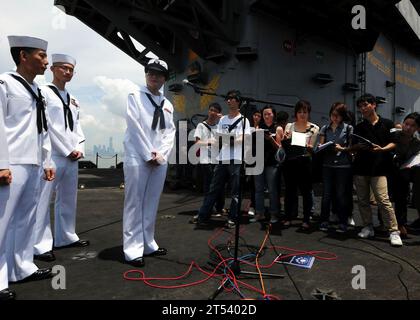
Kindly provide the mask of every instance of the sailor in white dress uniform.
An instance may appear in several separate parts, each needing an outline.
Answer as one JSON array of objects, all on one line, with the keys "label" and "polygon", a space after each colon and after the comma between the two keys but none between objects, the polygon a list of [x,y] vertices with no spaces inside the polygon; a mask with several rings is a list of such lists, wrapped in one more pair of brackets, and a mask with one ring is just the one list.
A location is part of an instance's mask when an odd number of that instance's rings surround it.
[{"label": "sailor in white dress uniform", "polygon": [[35,224],[36,208],[40,193],[41,165],[44,169],[45,174],[44,178],[53,181],[55,173],[54,166],[51,160],[51,145],[48,133],[48,117],[45,113],[45,102],[37,85],[34,81],[35,76],[44,74],[48,63],[46,51],[47,47],[47,42],[41,39],[23,36],[8,36],[12,55],[17,67],[16,72],[9,72],[1,74],[0,105],[2,121],[4,125],[7,138],[9,168],[12,173],[13,178],[10,185],[6,188],[0,188],[1,207],[0,220],[0,288],[7,286],[7,273],[9,281],[48,279],[52,274],[50,268],[40,269],[33,263],[33,232]]},{"label": "sailor in white dress uniform", "polygon": [[141,87],[140,91],[129,95],[127,109],[127,128],[124,141],[125,153],[124,167],[125,187],[125,195],[123,221],[123,246],[126,262],[139,268],[144,265],[144,256],[164,255],[167,251],[163,248],[159,248],[154,238],[156,217],[160,198],[164,186],[168,165],[168,159],[174,144],[175,136],[175,126],[173,120],[173,105],[159,91],[168,78],[168,66],[163,60],[153,59],[145,66],[146,78],[146,86]]},{"label": "sailor in white dress uniform", "polygon": [[[8,145],[4,121],[3,107],[0,107],[0,178],[0,300],[10,300],[15,298],[15,293],[11,290],[8,289],[8,281],[6,260],[5,249],[6,249],[5,240],[6,232],[8,228],[10,219],[10,210],[8,216],[5,215],[5,209],[10,190],[9,186],[12,181],[12,176],[9,167],[9,157],[7,145]],[[0,106],[6,103],[4,99],[6,96],[4,89],[4,81],[0,80]]]},{"label": "sailor in white dress uniform", "polygon": [[[79,105],[75,98],[66,91],[65,85],[72,80],[76,61],[73,57],[65,54],[53,54],[51,70],[53,74],[53,82],[40,88],[46,100],[49,119],[49,131],[52,147],[52,159],[56,166],[56,177],[54,181],[41,181],[41,197],[37,208],[35,234],[34,254],[36,259],[44,261],[54,261],[55,257],[52,251],[53,247],[84,246],[89,244],[87,240],[80,240],[75,231],[76,227],[77,194],[78,176],[78,160],[84,156],[84,150],[85,138],[79,120]],[[54,240],[52,235],[50,219],[50,201],[54,189],[56,193],[55,201]]]}]

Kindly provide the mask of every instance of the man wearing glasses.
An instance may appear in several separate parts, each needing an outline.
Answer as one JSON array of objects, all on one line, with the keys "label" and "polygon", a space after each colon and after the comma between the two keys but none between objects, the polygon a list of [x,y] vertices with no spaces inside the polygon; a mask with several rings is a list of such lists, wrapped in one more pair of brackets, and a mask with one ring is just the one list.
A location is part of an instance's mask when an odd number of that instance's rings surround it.
[{"label": "man wearing glasses", "polygon": [[[241,101],[240,92],[237,90],[230,90],[226,96],[226,101],[229,108],[228,115],[223,116],[218,123],[215,135],[221,137],[222,143],[218,158],[219,164],[216,165],[209,192],[205,196],[202,206],[199,211],[197,224],[198,228],[207,225],[209,222],[212,210],[220,193],[224,188],[226,183],[230,178],[231,188],[231,202],[228,220],[226,224],[227,228],[234,228],[237,215],[240,183],[240,172],[242,161],[242,151],[243,127],[244,119],[240,112]],[[245,135],[250,135],[250,125],[248,119],[245,119]]]},{"label": "man wearing glasses", "polygon": [[[80,107],[75,98],[66,90],[66,86],[73,78],[76,61],[73,57],[65,54],[53,54],[51,70],[53,74],[53,82],[41,88],[47,104],[47,112],[50,120],[49,129],[52,147],[52,157],[56,167],[56,179],[52,182],[46,181],[41,184],[41,195],[37,210],[35,233],[34,258],[43,261],[54,261],[53,244],[55,248],[71,247],[83,247],[89,245],[89,240],[80,240],[75,231],[76,224],[78,170],[78,160],[84,156],[85,137],[81,127],[79,117]],[[56,193],[54,212],[55,216],[54,223],[54,239],[53,239],[50,222],[50,200],[54,189]]]},{"label": "man wearing glasses", "polygon": [[387,175],[392,168],[392,157],[390,153],[395,147],[395,143],[392,142],[391,129],[394,128],[394,124],[391,120],[380,117],[376,112],[376,98],[370,94],[366,94],[357,99],[357,106],[363,117],[363,121],[356,126],[354,131],[356,135],[353,139],[354,144],[351,148],[351,151],[356,151],[356,154],[353,168],[354,174],[354,181],[356,188],[359,208],[364,227],[358,235],[361,238],[369,238],[375,235],[372,222],[372,212],[370,204],[370,190],[372,190],[380,211],[383,216],[384,223],[388,226],[390,243],[394,246],[402,246],[402,243],[394,210],[388,195]]},{"label": "man wearing glasses", "polygon": [[128,96],[126,123],[127,127],[124,142],[125,155],[124,164],[125,194],[123,220],[123,249],[127,263],[136,267],[141,267],[145,265],[144,257],[151,256],[165,255],[167,250],[158,246],[154,238],[156,217],[160,198],[164,186],[168,165],[168,159],[174,144],[175,136],[175,126],[173,120],[174,109],[170,101],[166,99],[160,90],[169,76],[168,67],[165,61],[157,59],[151,59],[145,68],[146,76],[146,86],[141,86],[140,90]]}]

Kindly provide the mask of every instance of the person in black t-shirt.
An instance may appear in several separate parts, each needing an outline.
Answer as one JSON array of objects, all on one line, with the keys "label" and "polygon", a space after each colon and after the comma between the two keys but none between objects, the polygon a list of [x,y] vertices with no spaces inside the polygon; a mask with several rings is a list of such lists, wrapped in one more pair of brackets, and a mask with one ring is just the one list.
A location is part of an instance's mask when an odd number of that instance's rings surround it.
[{"label": "person in black t-shirt", "polygon": [[[407,201],[409,190],[409,183],[414,182],[413,186],[415,199],[419,196],[420,178],[420,167],[416,160],[417,156],[420,152],[420,141],[413,135],[420,127],[420,115],[415,112],[406,116],[402,125],[402,130],[394,132],[394,141],[396,145],[394,163],[395,168],[393,192],[395,203],[395,210],[401,237],[404,238],[407,236]],[[416,205],[419,201],[415,201]],[[416,210],[420,210],[418,206]]]},{"label": "person in black t-shirt", "polygon": [[356,152],[353,169],[359,208],[363,223],[363,228],[358,236],[362,238],[374,237],[374,231],[372,221],[372,212],[370,204],[370,188],[372,190],[379,208],[383,216],[384,223],[389,228],[391,246],[402,246],[402,243],[394,210],[388,195],[387,175],[392,168],[392,160],[390,152],[395,149],[395,145],[392,140],[391,131],[394,126],[393,121],[380,117],[376,112],[376,98],[370,94],[365,94],[358,99],[357,106],[363,117],[363,121],[356,126],[354,131],[356,135],[353,138],[353,145],[350,150]]},{"label": "person in black t-shirt", "polygon": [[272,106],[267,106],[262,109],[263,120],[260,126],[260,130],[264,130],[264,171],[259,175],[254,176],[255,186],[256,220],[265,220],[264,189],[267,184],[270,203],[269,211],[271,219],[271,223],[276,223],[278,220],[280,208],[280,201],[278,187],[278,181],[279,165],[275,158],[275,155],[280,145],[276,141],[276,125],[274,121],[276,117],[275,112]]}]

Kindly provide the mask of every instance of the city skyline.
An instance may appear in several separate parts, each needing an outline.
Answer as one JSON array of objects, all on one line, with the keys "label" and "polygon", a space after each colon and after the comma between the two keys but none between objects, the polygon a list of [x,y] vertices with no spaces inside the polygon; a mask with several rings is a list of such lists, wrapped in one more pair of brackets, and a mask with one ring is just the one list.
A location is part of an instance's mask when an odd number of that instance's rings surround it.
[{"label": "city skyline", "polygon": [[94,155],[98,153],[99,155],[108,156],[113,156],[116,154],[121,154],[124,152],[122,151],[117,151],[114,149],[113,138],[114,137],[109,137],[108,140],[108,146],[107,146],[104,144],[93,145],[93,147],[92,151]]},{"label": "city skyline", "polygon": [[[0,30],[0,73],[13,70],[16,68],[10,53],[7,35],[26,35],[41,38],[48,41],[48,57],[51,63],[51,53],[64,53],[73,56],[77,62],[75,76],[66,87],[69,91],[78,100],[80,107],[80,120],[86,139],[86,150],[93,152],[94,145],[103,145],[104,137],[112,136],[114,149],[123,151],[123,141],[126,128],[125,117],[127,96],[145,82],[144,67],[75,18],[64,13],[54,6],[54,0],[41,0],[34,6],[32,1],[26,0],[2,2],[2,9],[0,16],[2,23]],[[52,75],[49,68],[43,76],[38,76],[36,80],[38,84],[44,84],[52,81]],[[19,16],[20,23],[16,23],[15,16]],[[156,57],[150,53],[147,57]],[[68,41],[71,39],[77,39],[77,41]],[[137,42],[138,47],[143,47]]]}]

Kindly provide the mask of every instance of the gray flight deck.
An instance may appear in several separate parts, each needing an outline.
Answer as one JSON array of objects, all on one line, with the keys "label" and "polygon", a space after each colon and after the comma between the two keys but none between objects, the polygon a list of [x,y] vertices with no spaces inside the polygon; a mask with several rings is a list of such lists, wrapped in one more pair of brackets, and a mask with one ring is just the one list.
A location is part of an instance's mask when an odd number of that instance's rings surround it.
[{"label": "gray flight deck", "polygon": [[[80,237],[91,241],[90,247],[64,249],[56,251],[57,260],[52,263],[38,262],[39,267],[61,265],[65,267],[66,277],[66,290],[53,290],[51,280],[14,284],[10,288],[16,291],[18,299],[69,300],[100,299],[114,300],[127,299],[152,300],[206,300],[219,286],[221,280],[213,280],[191,287],[179,289],[164,289],[152,288],[139,281],[128,281],[123,278],[124,272],[133,268],[124,263],[122,248],[122,218],[124,191],[118,187],[123,179],[122,170],[80,170],[80,182],[86,186],[79,192],[77,230]],[[314,230],[309,233],[298,233],[299,219],[291,228],[284,230],[277,226],[273,227],[267,247],[272,245],[310,251],[316,250],[334,253],[338,259],[331,261],[323,261],[316,259],[312,268],[308,270],[290,266],[286,268],[278,263],[263,272],[285,275],[284,279],[264,279],[267,294],[274,295],[284,300],[315,299],[312,293],[317,289],[335,292],[339,298],[347,300],[420,299],[420,233],[409,235],[402,248],[392,248],[386,236],[378,236],[372,240],[359,240],[356,236],[357,230],[351,230],[348,235],[340,235],[331,230],[330,234],[318,231],[314,222]],[[215,217],[213,225],[205,229],[196,229],[189,221],[201,204],[202,196],[194,191],[179,189],[173,190],[167,189],[161,198],[156,229],[156,238],[159,245],[168,249],[167,256],[146,258],[146,266],[142,269],[148,277],[176,277],[185,273],[192,261],[211,271],[208,240],[224,222],[225,217]],[[261,244],[265,235],[263,226],[258,223],[249,223],[247,216],[243,216],[240,243],[240,255],[248,254]],[[352,274],[352,268],[357,265],[365,266],[366,272],[366,290],[356,290],[352,289],[352,281],[356,274]],[[196,270],[184,280],[152,282],[161,285],[180,285],[200,280],[206,276]],[[234,230],[227,229],[212,244],[223,246],[222,254],[226,256],[229,252],[226,248],[228,241],[234,234]],[[273,250],[267,248],[260,259],[260,264],[270,264],[276,256]],[[224,290],[216,298],[220,300],[239,300],[241,296]],[[242,294],[247,298],[261,299],[261,295],[241,287]],[[249,284],[261,289],[258,279],[241,279]],[[409,221],[413,221],[417,216],[415,209],[409,209]],[[316,196],[316,213],[319,213],[320,197]],[[358,224],[359,216],[355,200],[355,219]],[[242,270],[256,271],[253,267],[244,266]]]}]

